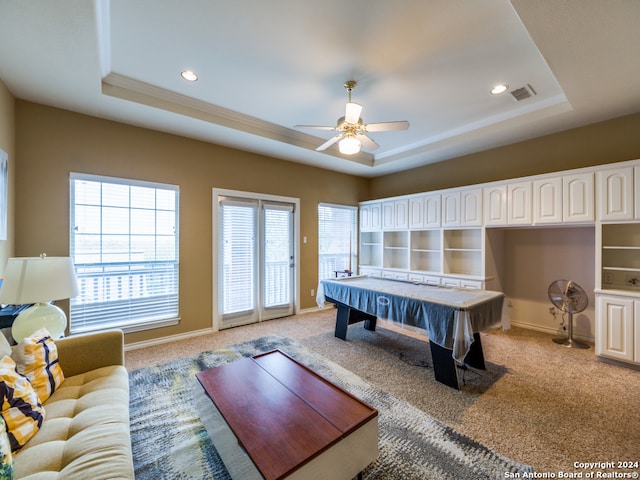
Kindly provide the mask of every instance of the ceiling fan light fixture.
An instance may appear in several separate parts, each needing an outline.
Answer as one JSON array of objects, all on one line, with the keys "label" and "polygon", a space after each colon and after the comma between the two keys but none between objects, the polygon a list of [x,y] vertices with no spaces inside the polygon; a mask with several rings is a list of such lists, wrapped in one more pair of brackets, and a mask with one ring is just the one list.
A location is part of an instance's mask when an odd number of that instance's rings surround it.
[{"label": "ceiling fan light fixture", "polygon": [[352,102],[346,103],[345,116],[344,118],[347,123],[354,124],[358,124],[363,107],[359,104]]},{"label": "ceiling fan light fixture", "polygon": [[353,134],[345,136],[342,140],[340,140],[338,145],[340,153],[347,155],[351,155],[355,154],[359,152],[361,147],[361,143]]}]

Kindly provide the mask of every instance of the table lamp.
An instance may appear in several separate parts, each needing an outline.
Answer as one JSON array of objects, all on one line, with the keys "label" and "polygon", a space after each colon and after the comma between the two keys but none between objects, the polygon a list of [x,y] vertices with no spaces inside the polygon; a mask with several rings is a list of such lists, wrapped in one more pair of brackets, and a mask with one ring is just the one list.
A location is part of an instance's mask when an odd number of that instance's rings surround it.
[{"label": "table lamp", "polygon": [[32,257],[10,258],[7,263],[0,292],[0,303],[18,305],[34,303],[31,307],[21,312],[13,322],[11,334],[14,340],[19,342],[44,326],[53,338],[58,338],[64,334],[67,323],[66,314],[59,308],[49,302],[56,300],[65,299],[77,296],[79,292],[73,263],[70,257],[48,257],[44,253],[39,257]]}]

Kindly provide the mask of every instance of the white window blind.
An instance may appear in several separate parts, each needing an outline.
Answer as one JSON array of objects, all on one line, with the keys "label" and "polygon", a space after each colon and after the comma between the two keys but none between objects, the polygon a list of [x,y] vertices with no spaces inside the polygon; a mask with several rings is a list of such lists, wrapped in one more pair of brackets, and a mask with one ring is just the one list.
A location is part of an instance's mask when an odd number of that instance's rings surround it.
[{"label": "white window blind", "polygon": [[70,301],[70,332],[75,333],[117,327],[129,332],[178,322],[178,206],[179,190],[177,186],[98,176],[72,173],[70,189],[71,205],[71,255],[75,264],[80,294]]},{"label": "white window blind", "polygon": [[267,204],[263,206],[264,218],[264,256],[263,307],[270,308],[290,304],[292,291],[291,285],[292,279],[292,273],[291,266],[293,262],[292,233],[292,215],[293,209],[292,205],[285,206]]},{"label": "white window blind", "polygon": [[319,280],[334,277],[336,271],[352,270],[356,263],[356,208],[347,206],[319,204],[318,208],[319,252]]},{"label": "white window blind", "polygon": [[257,201],[224,198],[220,200],[223,258],[222,284],[223,298],[223,315],[233,315],[253,310],[256,304],[255,296],[256,274]]}]

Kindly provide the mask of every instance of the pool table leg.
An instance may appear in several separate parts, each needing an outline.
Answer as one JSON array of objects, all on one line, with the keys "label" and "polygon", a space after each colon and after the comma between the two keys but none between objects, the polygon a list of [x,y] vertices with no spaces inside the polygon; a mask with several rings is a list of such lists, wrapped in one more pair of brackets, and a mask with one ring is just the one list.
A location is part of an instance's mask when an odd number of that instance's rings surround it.
[{"label": "pool table leg", "polygon": [[376,317],[352,308],[343,303],[332,301],[336,304],[337,310],[335,332],[335,337],[346,340],[348,326],[351,324],[364,321],[364,329],[371,331],[375,331],[376,325]]},{"label": "pool table leg", "polygon": [[[452,350],[443,347],[429,340],[432,356],[435,380],[453,388],[459,389],[458,369],[456,363],[452,357]],[[469,351],[465,357],[464,363],[474,368],[486,370],[480,338],[480,334],[476,332],[474,335],[474,342],[472,343]]]}]

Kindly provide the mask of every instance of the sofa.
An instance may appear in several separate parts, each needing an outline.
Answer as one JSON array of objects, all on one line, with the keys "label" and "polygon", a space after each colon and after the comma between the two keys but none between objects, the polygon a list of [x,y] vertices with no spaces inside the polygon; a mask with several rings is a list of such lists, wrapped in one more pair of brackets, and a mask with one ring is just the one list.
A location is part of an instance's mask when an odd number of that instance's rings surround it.
[{"label": "sofa", "polygon": [[134,475],[129,426],[129,384],[128,373],[124,366],[124,337],[122,331],[113,330],[103,332],[72,336],[56,340],[60,365],[66,379],[44,403],[46,417],[39,430],[13,457],[15,478],[30,480],[44,479],[49,480],[57,479],[64,480],[134,479]]}]

